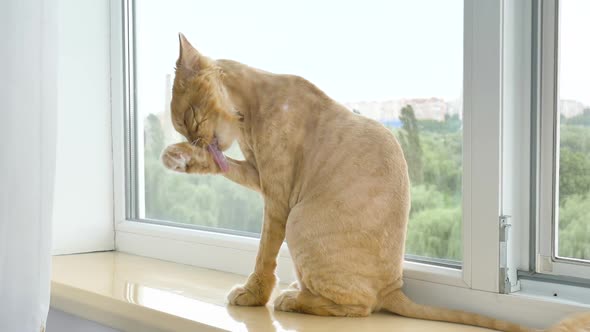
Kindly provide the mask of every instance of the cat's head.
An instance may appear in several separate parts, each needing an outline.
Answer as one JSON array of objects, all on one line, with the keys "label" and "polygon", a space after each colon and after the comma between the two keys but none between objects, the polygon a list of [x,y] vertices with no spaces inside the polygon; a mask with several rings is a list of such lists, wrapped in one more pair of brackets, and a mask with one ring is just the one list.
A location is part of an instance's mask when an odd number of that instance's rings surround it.
[{"label": "cat's head", "polygon": [[171,104],[171,115],[173,124],[176,130],[195,146],[205,147],[216,140],[220,150],[224,151],[229,148],[238,135],[238,125],[239,119],[236,114],[237,113],[222,82],[223,73],[214,60],[200,54],[183,35],[179,33],[180,45],[180,54],[176,63],[176,67]]}]

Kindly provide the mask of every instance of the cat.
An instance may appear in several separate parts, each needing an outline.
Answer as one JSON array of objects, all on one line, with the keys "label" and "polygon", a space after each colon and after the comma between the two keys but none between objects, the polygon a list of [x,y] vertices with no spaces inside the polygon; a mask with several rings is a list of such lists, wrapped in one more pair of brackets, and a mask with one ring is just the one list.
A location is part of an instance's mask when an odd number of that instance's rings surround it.
[{"label": "cat", "polygon": [[[237,286],[227,295],[230,305],[258,306],[267,304],[276,282],[275,271],[277,254],[285,238],[296,270],[297,282],[274,300],[274,310],[297,312],[327,316],[363,317],[382,309],[407,317],[465,324],[505,331],[533,331],[516,324],[470,313],[426,306],[414,303],[401,291],[406,232],[410,208],[410,189],[407,165],[401,147],[392,132],[376,121],[357,115],[331,99],[313,84],[298,76],[273,74],[229,60],[213,60],[201,54],[180,34],[180,55],[177,61],[171,105],[173,127],[188,141],[167,146],[162,155],[162,162],[168,168],[178,172],[200,174],[219,174],[237,183],[261,193],[264,199],[264,220],[254,271],[243,286]],[[235,160],[223,154],[236,140],[246,160]]]},{"label": "cat", "polygon": [[590,332],[590,313],[579,313],[565,319],[559,323],[547,330],[547,332]]}]

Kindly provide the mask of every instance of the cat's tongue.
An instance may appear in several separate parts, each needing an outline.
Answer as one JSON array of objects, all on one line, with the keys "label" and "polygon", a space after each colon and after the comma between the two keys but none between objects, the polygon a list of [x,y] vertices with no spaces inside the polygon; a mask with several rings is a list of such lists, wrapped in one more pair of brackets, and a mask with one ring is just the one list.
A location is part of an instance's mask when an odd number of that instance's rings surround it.
[{"label": "cat's tongue", "polygon": [[217,138],[214,138],[212,142],[207,146],[208,150],[211,154],[216,163],[221,170],[221,171],[225,173],[229,170],[229,166],[227,160],[224,155],[220,150],[218,144]]}]

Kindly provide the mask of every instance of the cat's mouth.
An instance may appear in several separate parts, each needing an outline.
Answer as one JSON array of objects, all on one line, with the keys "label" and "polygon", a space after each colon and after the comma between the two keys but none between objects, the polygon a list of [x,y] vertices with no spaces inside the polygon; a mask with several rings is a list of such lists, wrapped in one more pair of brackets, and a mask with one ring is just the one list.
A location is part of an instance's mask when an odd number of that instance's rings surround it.
[{"label": "cat's mouth", "polygon": [[207,147],[207,149],[212,156],[215,161],[217,165],[221,170],[221,171],[225,173],[229,170],[229,165],[225,156],[221,150],[219,146],[219,142],[216,136],[213,139]]}]

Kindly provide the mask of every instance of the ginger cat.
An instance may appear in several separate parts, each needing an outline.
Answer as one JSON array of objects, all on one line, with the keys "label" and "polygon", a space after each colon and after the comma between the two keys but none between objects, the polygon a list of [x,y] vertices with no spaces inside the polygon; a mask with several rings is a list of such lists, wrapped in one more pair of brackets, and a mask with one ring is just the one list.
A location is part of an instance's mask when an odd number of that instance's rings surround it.
[{"label": "ginger cat", "polygon": [[[378,122],[355,114],[331,99],[313,84],[298,76],[272,74],[229,60],[211,60],[194,49],[184,36],[180,34],[180,56],[177,62],[171,107],[173,126],[189,141],[168,146],[162,156],[163,164],[174,171],[198,174],[213,173],[260,192],[264,198],[264,220],[255,269],[244,285],[233,289],[228,296],[230,304],[248,306],[266,305],[276,282],[275,271],[277,254],[282,243],[286,239],[297,273],[298,285],[281,293],[274,302],[274,310],[289,311],[328,316],[368,316],[374,311],[384,309],[402,316],[472,325],[505,331],[531,331],[525,327],[475,314],[425,306],[414,303],[402,293],[402,267],[410,202],[408,170],[401,147],[392,133]],[[237,139],[246,161],[234,160],[224,156],[223,152]]]}]

